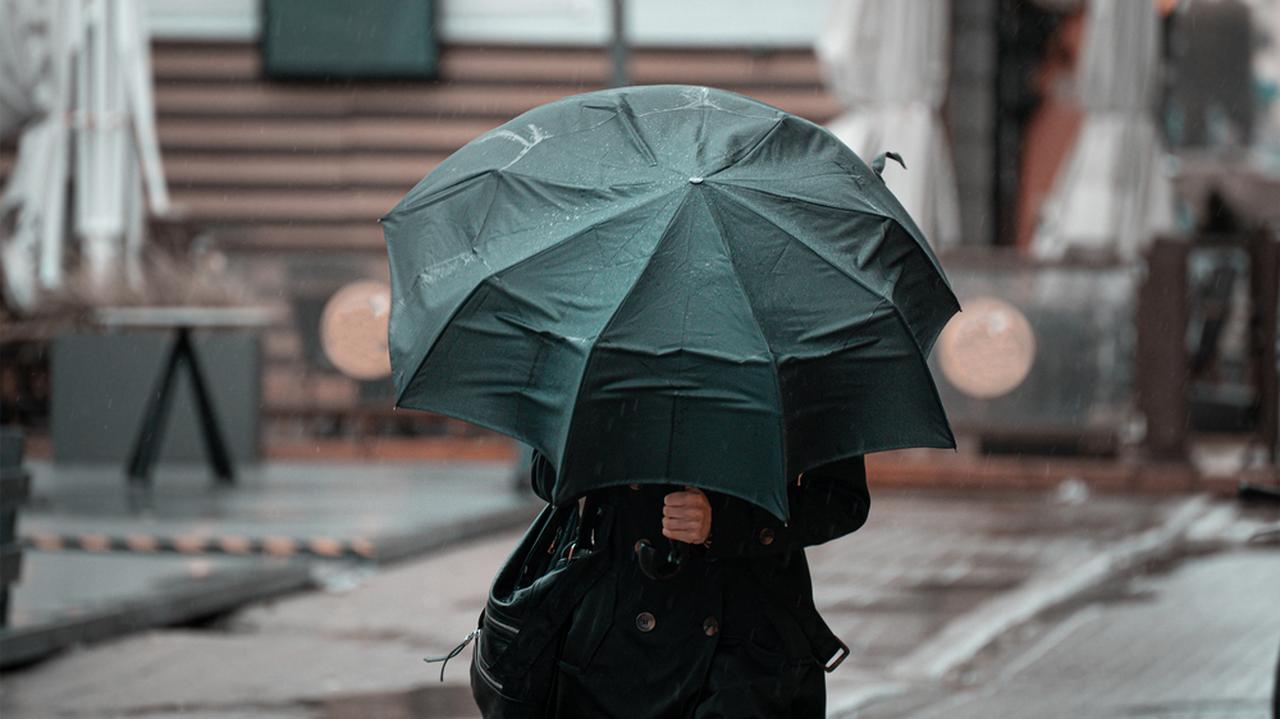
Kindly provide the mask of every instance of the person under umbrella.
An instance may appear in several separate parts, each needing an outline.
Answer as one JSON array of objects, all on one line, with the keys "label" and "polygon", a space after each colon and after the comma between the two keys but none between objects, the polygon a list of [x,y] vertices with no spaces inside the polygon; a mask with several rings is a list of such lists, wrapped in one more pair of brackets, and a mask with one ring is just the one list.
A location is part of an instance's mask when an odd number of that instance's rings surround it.
[{"label": "person under umbrella", "polygon": [[[609,570],[579,601],[568,624],[553,702],[558,716],[821,716],[823,668],[833,669],[847,652],[815,611],[802,549],[861,527],[869,506],[863,457],[870,452],[907,447],[955,447],[926,359],[943,325],[960,307],[929,244],[872,168],[821,126],[743,96],[703,87],[647,86],[586,93],[536,108],[471,142],[442,163],[383,218],[393,281],[389,343],[398,405],[446,414],[508,434],[538,449],[532,480],[539,495],[558,508],[580,502],[584,545],[594,533],[593,518],[607,516]],[[487,670],[500,671],[510,648],[480,642],[477,652]],[[549,634],[509,628],[514,643]]]},{"label": "person under umbrella", "polygon": [[[827,626],[814,606],[812,583],[803,549],[851,533],[865,524],[870,504],[863,457],[857,456],[806,472],[787,485],[791,519],[785,523],[751,504],[722,493],[650,484],[600,489],[587,496],[586,513],[600,505],[612,505],[615,521],[607,548],[609,570],[579,604],[569,624],[548,715],[562,717],[825,717],[825,672],[836,668],[849,651]],[[536,494],[550,502],[555,472],[544,456],[535,452],[531,479]],[[669,562],[661,538],[686,545],[677,562]]]}]

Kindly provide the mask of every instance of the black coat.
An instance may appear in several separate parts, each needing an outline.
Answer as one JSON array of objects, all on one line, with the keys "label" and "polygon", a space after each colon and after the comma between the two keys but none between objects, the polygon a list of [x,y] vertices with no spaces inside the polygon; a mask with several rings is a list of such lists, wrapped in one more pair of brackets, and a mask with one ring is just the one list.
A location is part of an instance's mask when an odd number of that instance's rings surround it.
[{"label": "black coat", "polygon": [[[667,485],[633,485],[599,490],[588,497],[588,506],[614,505],[608,545],[610,568],[574,612],[561,656],[555,699],[557,717],[824,717],[825,708],[824,668],[840,645],[814,608],[811,580],[803,548],[854,532],[865,523],[870,502],[863,459],[859,456],[810,471],[789,483],[790,520],[786,524],[754,505],[728,495],[707,492],[713,508],[710,546],[684,545],[685,557],[677,574],[667,579],[653,579],[643,571],[637,557],[638,541],[647,539],[664,557],[671,544],[661,533],[663,497],[682,487]],[[535,493],[549,501],[554,475],[549,462],[535,454],[532,474]]]}]

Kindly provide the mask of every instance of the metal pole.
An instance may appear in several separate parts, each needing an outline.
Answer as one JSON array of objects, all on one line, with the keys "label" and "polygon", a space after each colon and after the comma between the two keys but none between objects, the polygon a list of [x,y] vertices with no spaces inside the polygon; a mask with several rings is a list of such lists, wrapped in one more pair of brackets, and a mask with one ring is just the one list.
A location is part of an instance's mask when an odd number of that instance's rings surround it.
[{"label": "metal pole", "polygon": [[1259,400],[1259,409],[1257,423],[1261,442],[1267,451],[1268,459],[1273,466],[1280,464],[1280,330],[1280,241],[1266,233],[1260,233],[1251,238],[1251,327],[1252,333],[1251,344],[1256,363],[1256,382]]},{"label": "metal pole", "polygon": [[612,0],[612,19],[611,54],[613,72],[612,79],[613,86],[618,87],[630,85],[628,70],[628,49],[625,28],[625,0]]},{"label": "metal pole", "polygon": [[1175,238],[1157,237],[1147,251],[1147,274],[1138,294],[1135,382],[1139,407],[1146,417],[1146,448],[1149,458],[1185,462],[1189,414],[1187,390],[1189,372],[1184,340],[1188,321],[1187,280],[1188,242]]}]

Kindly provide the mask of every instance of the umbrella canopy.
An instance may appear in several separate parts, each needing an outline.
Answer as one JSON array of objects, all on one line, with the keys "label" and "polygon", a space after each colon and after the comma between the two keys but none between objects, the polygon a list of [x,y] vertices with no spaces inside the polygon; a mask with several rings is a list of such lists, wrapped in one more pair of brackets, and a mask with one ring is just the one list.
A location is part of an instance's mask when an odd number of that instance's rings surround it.
[{"label": "umbrella canopy", "polygon": [[957,245],[961,234],[959,202],[951,151],[939,113],[947,94],[951,18],[950,3],[945,0],[829,0],[827,17],[815,46],[827,83],[849,110],[829,124],[829,130],[864,157],[892,150],[904,157],[908,168],[888,166],[884,174],[886,183],[936,248]]},{"label": "umbrella canopy", "polygon": [[1151,112],[1159,80],[1159,19],[1152,3],[1123,0],[1092,0],[1088,6],[1080,73],[1080,100],[1087,114],[1070,155],[1060,171],[1042,210],[1041,222],[1032,243],[1033,255],[1047,259],[1061,258],[1072,250],[1109,251],[1126,260],[1136,259],[1155,233],[1174,229],[1172,181],[1161,169],[1163,149]]},{"label": "umbrella canopy", "polygon": [[824,128],[748,98],[709,88],[649,85],[572,96],[531,111],[462,147],[406,195],[384,219],[393,293],[389,341],[398,406],[439,412],[503,432],[538,448],[558,469],[553,498],[559,504],[597,487],[636,482],[683,483],[732,494],[787,517],[785,478],[811,467],[850,455],[911,446],[954,447],[954,441],[925,358],[958,304],[928,244],[877,175]]}]

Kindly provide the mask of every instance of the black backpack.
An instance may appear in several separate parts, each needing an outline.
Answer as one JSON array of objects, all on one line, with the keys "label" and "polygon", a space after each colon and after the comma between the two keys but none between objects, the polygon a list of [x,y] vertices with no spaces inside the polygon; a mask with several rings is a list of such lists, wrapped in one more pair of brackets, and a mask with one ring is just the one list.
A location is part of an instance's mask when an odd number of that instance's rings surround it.
[{"label": "black backpack", "polygon": [[607,569],[606,549],[611,507],[587,505],[581,517],[577,503],[556,507],[548,505],[538,514],[494,580],[476,629],[445,657],[430,658],[426,661],[446,661],[461,652],[468,642],[474,639],[470,678],[473,696],[485,719],[534,719],[549,716],[548,707],[553,697],[561,649],[570,618],[580,601]]}]

